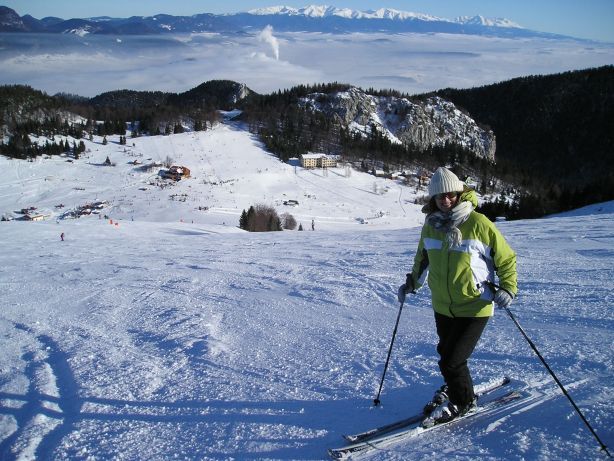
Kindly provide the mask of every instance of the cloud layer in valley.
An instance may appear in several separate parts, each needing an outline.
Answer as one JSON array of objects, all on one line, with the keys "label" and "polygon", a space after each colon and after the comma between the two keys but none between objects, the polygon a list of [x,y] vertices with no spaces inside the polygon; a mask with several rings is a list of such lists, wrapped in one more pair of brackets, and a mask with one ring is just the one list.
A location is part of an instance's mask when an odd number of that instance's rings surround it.
[{"label": "cloud layer in valley", "polygon": [[324,83],[335,81],[353,84],[365,88],[392,88],[412,94],[449,87],[464,88],[497,82],[520,76],[552,73],[614,64],[614,45],[571,40],[513,39],[442,34],[360,34],[338,35],[315,33],[278,33],[269,27],[250,35],[203,34],[180,36],[93,36],[17,34],[1,34],[0,39],[0,84],[26,84],[49,93],[64,92],[90,96],[117,89],[152,90],[183,92],[211,79],[227,79],[245,83],[258,93],[267,93],[299,84]]}]

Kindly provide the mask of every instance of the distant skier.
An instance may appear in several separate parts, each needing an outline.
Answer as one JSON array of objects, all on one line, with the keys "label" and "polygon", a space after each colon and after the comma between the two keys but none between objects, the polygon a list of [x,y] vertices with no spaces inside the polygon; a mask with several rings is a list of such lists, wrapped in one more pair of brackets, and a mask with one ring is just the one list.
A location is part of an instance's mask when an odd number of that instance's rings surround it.
[{"label": "distant skier", "polygon": [[64,233],[62,232],[60,236],[62,242],[63,240],[64,242]]},{"label": "distant skier", "polygon": [[[440,356],[439,367],[445,382],[424,410],[433,424],[447,422],[476,408],[477,400],[474,393],[472,380],[467,363],[489,319],[494,313],[493,300],[500,307],[507,307],[517,294],[516,255],[500,232],[488,218],[473,210],[477,205],[477,194],[465,185],[453,172],[441,166],[434,174],[428,186],[429,201],[422,209],[426,216],[411,273],[407,274],[406,282],[398,288],[398,301],[404,302],[406,295],[421,287],[428,275],[428,282],[431,292],[437,332],[439,339],[437,350]],[[495,272],[501,288],[495,289],[488,284],[495,282]]]}]

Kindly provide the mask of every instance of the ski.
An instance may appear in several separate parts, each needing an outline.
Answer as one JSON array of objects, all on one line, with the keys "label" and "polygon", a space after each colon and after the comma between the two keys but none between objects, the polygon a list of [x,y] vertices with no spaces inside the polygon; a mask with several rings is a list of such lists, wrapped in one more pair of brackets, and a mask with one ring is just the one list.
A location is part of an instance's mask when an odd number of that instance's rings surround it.
[{"label": "ski", "polygon": [[[397,442],[419,436],[425,433],[454,425],[462,421],[487,414],[491,411],[504,407],[515,402],[523,397],[523,393],[513,390],[501,396],[497,397],[478,407],[476,411],[467,414],[456,418],[448,422],[439,424],[426,428],[421,426],[422,420],[413,423],[398,431],[392,431],[360,441],[344,447],[328,449],[329,456],[333,459],[349,459],[352,455],[362,454],[379,449]],[[498,385],[495,389],[502,387],[502,385]]]},{"label": "ski", "polygon": [[343,436],[346,441],[353,443],[361,442],[398,430],[420,422],[427,416],[421,413],[386,425],[371,429],[361,433],[346,435]]},{"label": "ski", "polygon": [[[426,416],[423,412],[386,425],[371,429],[360,433],[347,435],[342,436],[349,442],[352,443],[362,442],[412,425],[421,422]],[[492,382],[491,382],[479,387],[475,391],[476,396],[481,397],[490,393],[510,383],[510,377],[504,377]]]}]

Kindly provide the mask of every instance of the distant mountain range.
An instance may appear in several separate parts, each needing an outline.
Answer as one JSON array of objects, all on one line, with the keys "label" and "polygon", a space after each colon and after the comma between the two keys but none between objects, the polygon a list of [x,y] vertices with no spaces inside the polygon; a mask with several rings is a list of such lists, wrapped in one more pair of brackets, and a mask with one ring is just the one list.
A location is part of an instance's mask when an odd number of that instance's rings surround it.
[{"label": "distant mountain range", "polygon": [[270,25],[277,31],[285,32],[298,31],[333,33],[371,33],[378,32],[401,33],[442,33],[495,36],[500,37],[538,37],[556,39],[567,39],[571,37],[526,29],[509,20],[501,18],[491,19],[480,16],[464,16],[452,20],[428,15],[383,8],[373,11],[361,11],[344,8],[313,5],[298,9],[280,6],[258,9],[240,13],[218,15],[206,13],[189,16],[175,16],[163,14],[152,16],[135,16],[126,18],[97,17],[64,19],[56,17],[37,19],[29,15],[19,16],[14,10],[0,5],[0,32],[88,34],[146,35],[151,34],[216,32],[221,33],[248,33],[253,30],[258,30]]}]

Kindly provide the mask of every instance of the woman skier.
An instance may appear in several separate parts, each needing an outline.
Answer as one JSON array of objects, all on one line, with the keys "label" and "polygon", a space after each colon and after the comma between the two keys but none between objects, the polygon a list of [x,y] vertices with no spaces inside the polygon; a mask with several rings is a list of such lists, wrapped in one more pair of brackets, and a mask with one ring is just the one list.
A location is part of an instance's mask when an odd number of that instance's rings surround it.
[{"label": "woman skier", "polygon": [[[467,363],[489,319],[494,313],[493,300],[500,308],[509,306],[517,292],[516,256],[500,232],[488,218],[473,210],[477,205],[477,194],[468,187],[450,170],[441,167],[436,170],[428,186],[429,201],[422,209],[426,216],[411,273],[407,274],[406,281],[398,290],[398,301],[404,302],[406,295],[421,287],[427,278],[431,293],[438,339],[437,351],[440,357],[439,367],[445,382],[424,410],[430,420],[429,424],[437,424],[449,421],[474,409],[478,405]],[[498,288],[494,288],[495,274],[499,277]]]}]

